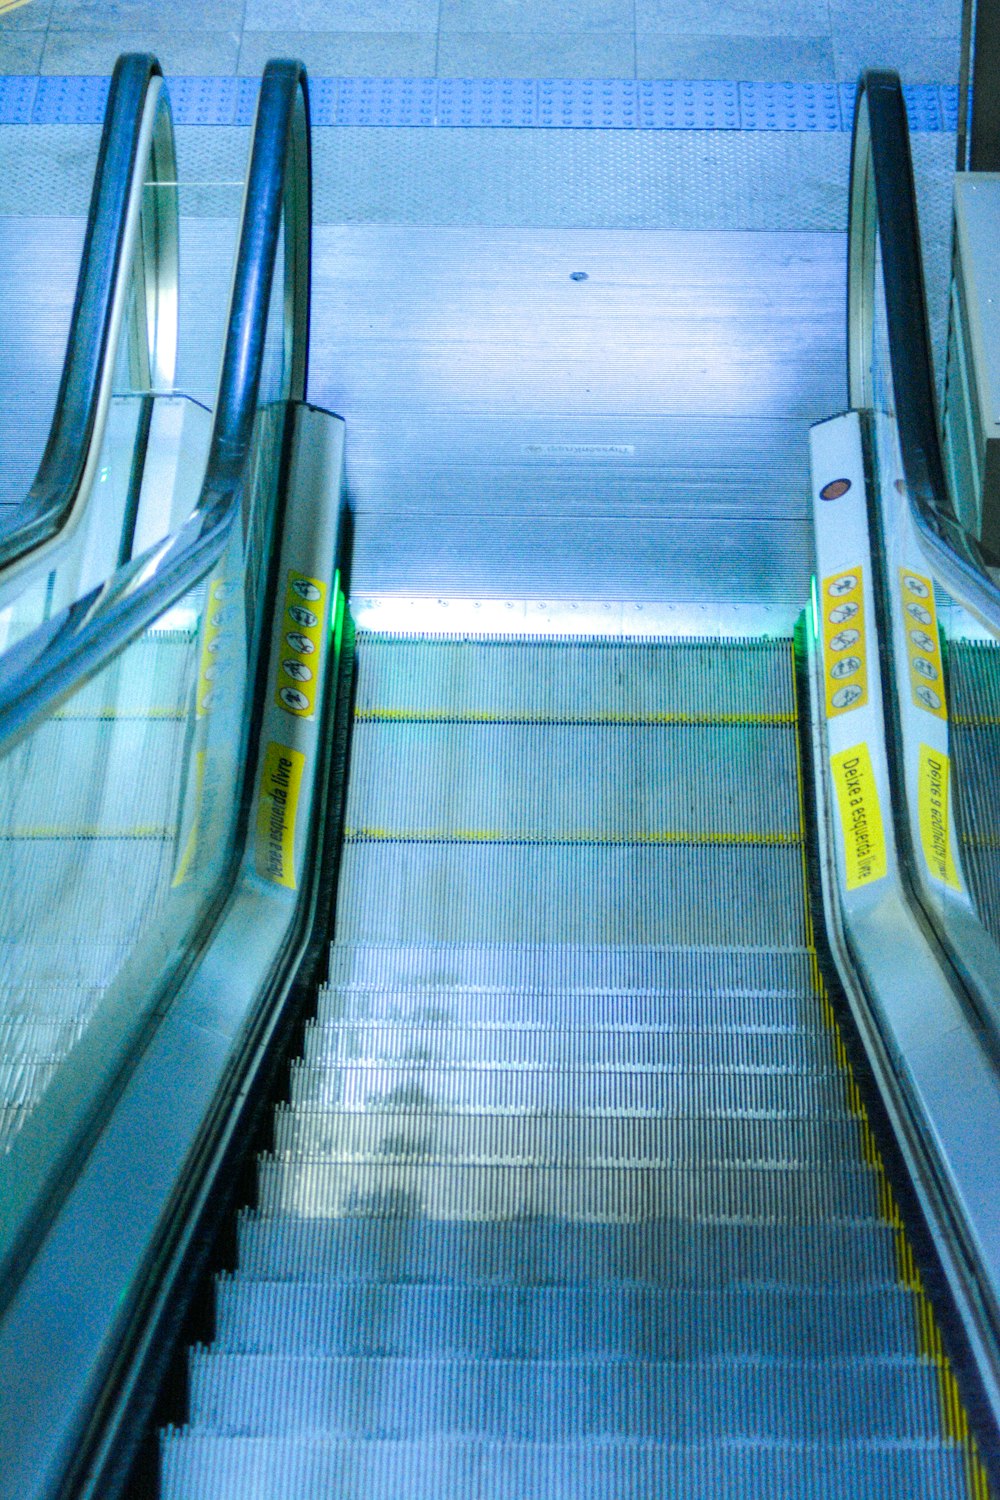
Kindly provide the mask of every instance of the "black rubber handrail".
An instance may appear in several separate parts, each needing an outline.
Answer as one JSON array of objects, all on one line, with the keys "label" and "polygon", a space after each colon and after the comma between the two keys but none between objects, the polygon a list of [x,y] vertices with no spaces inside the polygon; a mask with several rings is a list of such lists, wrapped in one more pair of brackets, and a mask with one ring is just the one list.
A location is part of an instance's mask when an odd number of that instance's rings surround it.
[{"label": "black rubber handrail", "polygon": [[[132,54],[118,58],[111,81],[68,340],[52,424],[37,474],[12,526],[0,536],[0,568],[7,568],[57,536],[78,509],[92,451],[104,436],[98,428],[117,352],[116,326],[122,314],[139,215],[152,222],[154,244],[147,265],[147,330],[150,376],[172,385],[176,344],[177,227],[175,154],[171,118],[159,63],[152,55]],[[158,195],[141,205],[145,182],[162,182],[169,196]],[[166,315],[157,294],[165,281],[171,310]],[[155,89],[155,118],[149,119],[150,94]],[[168,331],[162,327],[163,316],[170,316],[175,327]]]},{"label": "black rubber handrail", "polygon": [[179,530],[118,571],[109,581],[55,616],[0,658],[0,754],[52,713],[66,697],[91,678],[207,575],[221,557],[240,510],[245,474],[252,455],[252,439],[279,244],[284,227],[283,301],[287,400],[303,401],[306,386],[310,291],[311,177],[307,81],[304,68],[297,62],[277,61],[267,64],[261,83],[214,423],[202,489],[194,512]]},{"label": "black rubber handrail", "polygon": [[908,123],[902,87],[897,73],[871,70],[861,74],[855,103],[850,192],[848,296],[848,372],[851,407],[864,410],[873,408],[871,367],[875,292],[875,249],[876,231],[881,251],[895,417],[911,514],[930,567],[948,592],[1000,635],[1000,590],[991,578],[982,548],[957,518],[947,486],[941,454]]}]

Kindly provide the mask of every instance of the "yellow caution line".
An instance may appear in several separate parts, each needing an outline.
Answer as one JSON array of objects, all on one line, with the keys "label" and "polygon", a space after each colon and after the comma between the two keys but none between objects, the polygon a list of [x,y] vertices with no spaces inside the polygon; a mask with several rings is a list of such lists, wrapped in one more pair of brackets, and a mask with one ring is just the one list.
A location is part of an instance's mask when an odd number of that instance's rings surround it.
[{"label": "yellow caution line", "polygon": [[3,15],[20,7],[28,3],[30,0],[0,0],[0,15]]},{"label": "yellow caution line", "polygon": [[560,835],[508,833],[492,830],[421,830],[403,831],[378,828],[346,828],[344,835],[345,841],[353,843],[370,842],[408,842],[470,844],[566,845],[624,846],[637,845],[662,845],[785,846],[798,847],[803,843],[802,834],[795,832],[695,832],[667,831],[621,836],[580,833],[568,833]]},{"label": "yellow caution line", "polygon": [[105,829],[93,826],[73,826],[41,825],[32,827],[17,827],[7,830],[0,829],[0,841],[89,840],[172,840],[176,835],[177,830],[171,827],[152,825],[121,829]]},{"label": "yellow caution line", "polygon": [[609,714],[585,716],[534,714],[515,712],[505,714],[486,711],[469,713],[444,710],[421,710],[378,708],[357,708],[354,716],[357,721],[366,722],[465,723],[475,724],[606,725],[638,726],[651,725],[740,726],[763,726],[794,725],[795,713],[753,714],[674,714],[668,713],[641,715]]},{"label": "yellow caution line", "polygon": [[69,707],[60,710],[51,717],[57,720],[86,721],[142,721],[147,720],[162,721],[166,720],[179,721],[186,719],[187,711],[182,708],[164,708],[145,710],[117,710],[113,708],[83,709],[76,709]]}]

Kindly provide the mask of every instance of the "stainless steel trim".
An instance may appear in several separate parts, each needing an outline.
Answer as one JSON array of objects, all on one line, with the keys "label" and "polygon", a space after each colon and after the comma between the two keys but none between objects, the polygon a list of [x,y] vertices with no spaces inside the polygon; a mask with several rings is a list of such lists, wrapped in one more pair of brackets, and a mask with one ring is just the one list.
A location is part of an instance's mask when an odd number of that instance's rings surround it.
[{"label": "stainless steel trim", "polygon": [[[992,1068],[933,954],[924,931],[907,907],[900,868],[893,871],[895,891],[852,918],[843,910],[829,797],[816,796],[812,814],[817,847],[824,935],[893,1134],[934,1247],[994,1427],[1000,1424],[1000,1350],[997,1343],[1000,1252],[993,1192],[982,1170],[968,1174],[970,1159],[981,1169],[986,1163],[976,1148],[994,1139],[949,1076],[971,1080],[995,1117],[999,1102]],[[814,788],[828,783],[819,650],[810,641],[804,670],[809,692],[808,724]],[[921,1036],[920,1020],[935,1008],[929,996],[936,995],[949,1019],[934,1038]],[[970,1108],[969,1129],[952,1130],[964,1107]],[[907,988],[919,997],[918,1015],[909,1018]],[[936,1091],[938,1108],[952,1120],[943,1120],[934,1108]],[[967,1068],[953,1069],[959,1056]]]}]

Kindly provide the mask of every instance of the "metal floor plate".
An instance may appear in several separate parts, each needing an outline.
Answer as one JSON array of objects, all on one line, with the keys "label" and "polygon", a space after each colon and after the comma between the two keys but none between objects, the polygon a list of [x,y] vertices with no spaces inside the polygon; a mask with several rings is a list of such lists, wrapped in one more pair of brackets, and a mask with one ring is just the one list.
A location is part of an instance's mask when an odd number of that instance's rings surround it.
[{"label": "metal floor plate", "polygon": [[807,424],[843,406],[844,239],[838,235],[747,232],[375,228],[319,227],[309,397],[347,420],[347,483],[354,518],[353,593],[455,597],[749,603],[779,611],[774,628],[788,629],[806,597],[810,559],[806,514]]},{"label": "metal floor plate", "polygon": [[[346,418],[349,498],[354,510],[354,596],[657,603],[681,611],[708,610],[688,628],[714,630],[747,598],[760,607],[748,630],[786,630],[804,600],[810,566],[805,429],[844,405],[843,273],[848,141],[842,134],[468,129],[446,131],[367,128],[320,130],[316,140],[316,282],[310,398]],[[82,228],[80,220],[40,216],[85,208],[97,139],[92,126],[9,126],[0,134],[0,265],[18,291],[1,308],[0,505],[16,505],[35,471],[54,399]],[[236,127],[187,127],[177,131],[186,216],[183,222],[180,388],[209,399],[218,367],[231,249],[231,226],[249,133]],[[928,276],[936,341],[942,339],[950,185],[950,136],[916,136],[914,146],[931,258]]]}]

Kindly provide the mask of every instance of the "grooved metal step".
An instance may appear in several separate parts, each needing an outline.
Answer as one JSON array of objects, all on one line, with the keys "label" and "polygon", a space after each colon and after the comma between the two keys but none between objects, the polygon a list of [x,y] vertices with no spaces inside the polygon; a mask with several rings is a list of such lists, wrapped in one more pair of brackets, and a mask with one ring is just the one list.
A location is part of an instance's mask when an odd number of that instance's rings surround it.
[{"label": "grooved metal step", "polygon": [[813,1030],[820,1010],[815,992],[716,991],[674,992],[667,990],[554,990],[550,988],[509,990],[438,985],[415,990],[324,986],[318,997],[316,1027],[337,1028],[357,1039],[359,1049],[369,1045],[367,1038],[381,1038],[416,1029],[449,1031],[458,1043],[461,1029],[550,1032],[580,1030],[581,1011],[586,1008],[588,1036],[610,1031],[617,1036],[647,1032],[660,1026],[689,1029],[700,1023],[707,1029],[760,1027],[772,1030]]},{"label": "grooved metal step", "polygon": [[329,985],[320,991],[367,992],[400,991],[418,1000],[430,990],[451,989],[498,991],[523,996],[522,1004],[549,1002],[558,1007],[565,991],[612,990],[627,1001],[632,994],[647,994],[669,1003],[665,997],[689,994],[711,1004],[716,998],[806,996],[815,1004],[814,958],[805,944],[777,950],[767,947],[558,944],[437,944],[433,946],[336,942],[330,952]]},{"label": "grooved metal step", "polygon": [[[494,722],[361,721],[356,725],[352,742],[352,778],[345,816],[348,836],[415,838],[626,840],[653,843],[717,841],[799,843],[794,726],[667,724],[601,724],[559,725]],[[767,777],[755,773],[763,761],[770,762]]]},{"label": "grooved metal step", "polygon": [[788,1068],[666,1071],[557,1071],[549,1069],[485,1070],[459,1066],[440,1070],[432,1079],[401,1069],[342,1070],[316,1069],[300,1063],[291,1070],[292,1107],[310,1109],[333,1107],[383,1109],[409,1101],[414,1111],[482,1111],[603,1113],[620,1112],[635,1116],[653,1113],[683,1117],[738,1115],[754,1117],[782,1114],[795,1119],[811,1114],[842,1116],[847,1100],[845,1081],[833,1068],[809,1074],[789,1073]]},{"label": "grooved metal step", "polygon": [[340,1159],[332,1153],[307,1157],[262,1157],[258,1164],[258,1201],[263,1212],[315,1215],[367,1214],[376,1217],[424,1216],[488,1221],[543,1216],[602,1222],[634,1222],[653,1217],[683,1217],[702,1222],[781,1222],[792,1226],[824,1220],[856,1221],[878,1211],[878,1181],[868,1168],[843,1163],[819,1176],[813,1167],[783,1164],[779,1167],[693,1164],[676,1168],[569,1160],[530,1166],[516,1158],[486,1163],[440,1158],[392,1161],[378,1154],[361,1161]]},{"label": "grooved metal step", "polygon": [[844,1438],[907,1442],[932,1439],[940,1431],[940,1403],[936,1369],[918,1359],[768,1359],[749,1355],[719,1363],[575,1358],[562,1360],[398,1359],[216,1353],[196,1348],[190,1360],[191,1423],[221,1431],[269,1433],[293,1432],[402,1439],[441,1433],[520,1441],[562,1441],[609,1435],[682,1441],[742,1439],[823,1441],[831,1431]]},{"label": "grooved metal step", "polygon": [[737,1069],[782,1069],[799,1072],[825,1071],[834,1066],[831,1039],[814,1028],[769,1028],[761,1026],[669,1026],[624,1029],[587,1025],[591,996],[577,996],[576,1025],[561,1028],[505,1026],[390,1026],[310,1025],[305,1035],[304,1059],[309,1066],[343,1069],[389,1066],[429,1072],[472,1064],[482,1068],[516,1069],[524,1067],[578,1070],[677,1071],[702,1068]]},{"label": "grooved metal step", "polygon": [[603,1437],[567,1442],[499,1442],[481,1436],[400,1441],[259,1437],[170,1430],[163,1439],[163,1500],[330,1500],[432,1500],[481,1500],[484,1495],[574,1496],[603,1493],[619,1500],[720,1500],[721,1496],[744,1496],[759,1500],[792,1495],[798,1500],[885,1500],[888,1495],[914,1500],[968,1500],[968,1487],[963,1454],[925,1442],[776,1441],[678,1442]]},{"label": "grooved metal step", "polygon": [[696,1288],[770,1284],[802,1287],[895,1285],[898,1281],[895,1229],[874,1216],[858,1224],[818,1223],[797,1226],[793,1235],[787,1226],[757,1223],[709,1224],[666,1218],[626,1224],[590,1223],[535,1219],[477,1223],[421,1217],[375,1218],[348,1215],[332,1219],[268,1213],[244,1211],[238,1222],[239,1267],[245,1276],[293,1280],[318,1278],[367,1285],[399,1281],[494,1287],[632,1283],[653,1286]]},{"label": "grooved metal step", "polygon": [[615,1112],[595,1116],[572,1113],[524,1114],[485,1111],[461,1115],[415,1110],[355,1111],[284,1109],[276,1117],[275,1150],[281,1160],[320,1154],[337,1160],[439,1160],[608,1163],[669,1166],[697,1159],[706,1171],[742,1163],[762,1165],[791,1164],[824,1167],[861,1153],[862,1139],[858,1123],[850,1118],[665,1118],[658,1112],[643,1116]]},{"label": "grooved metal step", "polygon": [[452,1287],[382,1283],[371,1285],[261,1281],[223,1276],[216,1286],[215,1352],[401,1357],[552,1359],[589,1354],[600,1358],[680,1360],[737,1358],[750,1346],[761,1359],[779,1359],[793,1346],[801,1358],[887,1356],[906,1359],[913,1354],[914,1305],[912,1297],[897,1285],[846,1291],[839,1289],[804,1290],[788,1286],[744,1287],[715,1292],[656,1287],[574,1285],[563,1287]]},{"label": "grooved metal step", "polygon": [[345,844],[341,865],[342,886],[337,908],[338,932],[343,943],[415,945],[504,943],[803,947],[807,937],[803,915],[802,852],[794,845],[565,844],[365,840]]},{"label": "grooved metal step", "polygon": [[499,719],[606,723],[639,717],[661,722],[673,716],[724,723],[736,720],[793,722],[795,707],[789,668],[790,641],[691,641],[575,639],[402,638],[360,632],[355,714],[399,719],[424,714],[433,719],[495,717]]}]

